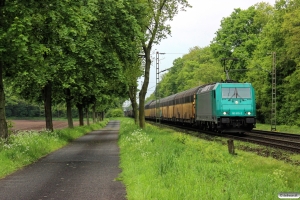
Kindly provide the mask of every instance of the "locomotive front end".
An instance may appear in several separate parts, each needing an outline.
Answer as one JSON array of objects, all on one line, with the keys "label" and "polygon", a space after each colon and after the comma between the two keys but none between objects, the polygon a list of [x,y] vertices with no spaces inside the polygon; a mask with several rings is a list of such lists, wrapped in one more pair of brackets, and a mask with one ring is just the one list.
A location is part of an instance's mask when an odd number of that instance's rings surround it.
[{"label": "locomotive front end", "polygon": [[249,131],[255,128],[256,120],[256,112],[255,93],[253,88],[250,83],[221,83],[216,90],[220,97],[216,99],[216,104],[217,109],[216,109],[218,121],[218,129],[224,132],[242,132]]}]

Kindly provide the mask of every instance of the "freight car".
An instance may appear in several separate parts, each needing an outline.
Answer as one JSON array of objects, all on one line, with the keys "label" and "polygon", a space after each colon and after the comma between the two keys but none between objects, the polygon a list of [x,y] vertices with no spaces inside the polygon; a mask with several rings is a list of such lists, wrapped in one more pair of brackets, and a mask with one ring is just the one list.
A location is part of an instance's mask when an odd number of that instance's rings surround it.
[{"label": "freight car", "polygon": [[256,110],[255,93],[254,89],[250,83],[214,83],[193,88],[161,99],[156,101],[154,100],[145,104],[145,119],[157,119],[170,122],[187,124],[192,126],[196,126],[200,129],[211,130],[221,132],[230,132],[241,133],[252,130],[255,126],[256,122]]},{"label": "freight car", "polygon": [[134,117],[133,112],[133,110],[131,106],[127,107],[125,107],[124,110],[124,116],[127,117]]}]

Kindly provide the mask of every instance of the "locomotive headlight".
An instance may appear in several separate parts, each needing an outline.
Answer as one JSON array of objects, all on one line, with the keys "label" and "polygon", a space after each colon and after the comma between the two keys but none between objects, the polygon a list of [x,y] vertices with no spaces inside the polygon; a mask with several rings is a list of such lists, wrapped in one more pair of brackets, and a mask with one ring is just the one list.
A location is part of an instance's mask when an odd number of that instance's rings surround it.
[{"label": "locomotive headlight", "polygon": [[227,115],[227,112],[223,112],[223,115]]},{"label": "locomotive headlight", "polygon": [[248,115],[251,115],[251,112],[247,112]]}]

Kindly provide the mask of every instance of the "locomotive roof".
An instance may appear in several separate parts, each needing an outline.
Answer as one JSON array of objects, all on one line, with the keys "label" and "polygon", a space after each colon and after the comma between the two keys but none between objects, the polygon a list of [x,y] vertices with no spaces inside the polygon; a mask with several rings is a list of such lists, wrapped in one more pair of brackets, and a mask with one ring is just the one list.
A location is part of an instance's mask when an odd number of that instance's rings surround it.
[{"label": "locomotive roof", "polygon": [[212,83],[214,84],[209,84],[201,86],[197,92],[197,94],[212,90],[213,90],[214,86],[215,88],[216,83]]}]

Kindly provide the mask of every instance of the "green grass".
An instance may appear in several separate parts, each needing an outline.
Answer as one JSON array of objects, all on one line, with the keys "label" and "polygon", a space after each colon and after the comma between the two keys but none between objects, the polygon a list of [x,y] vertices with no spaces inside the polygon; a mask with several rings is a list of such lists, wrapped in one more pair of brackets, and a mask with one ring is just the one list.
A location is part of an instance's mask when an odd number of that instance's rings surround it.
[{"label": "green grass", "polygon": [[68,128],[59,130],[55,130],[54,132],[42,131],[44,132],[26,131],[20,132],[15,135],[11,135],[8,141],[0,140],[0,179],[7,175],[29,164],[34,162],[40,158],[64,146],[73,140],[93,130],[97,130],[103,127],[108,123],[108,119],[101,122],[93,124],[89,126],[82,126],[76,127],[72,129]]},{"label": "green grass", "polygon": [[121,152],[121,161],[120,166],[122,170],[119,179],[126,185],[127,195],[128,200],[159,199],[167,200],[200,199],[247,199],[251,200],[256,199],[278,199],[277,195],[281,192],[300,192],[300,186],[299,182],[300,178],[300,167],[277,160],[270,157],[262,157],[252,153],[236,150],[237,155],[230,155],[226,145],[222,145],[218,142],[208,141],[204,140],[168,129],[160,128],[147,124],[146,128],[142,130],[135,126],[132,119],[123,119],[121,121],[121,126],[119,140],[119,144]]},{"label": "green grass", "polygon": [[[279,132],[292,133],[296,134],[300,134],[300,127],[296,126],[280,125],[276,125],[276,131]],[[271,125],[269,124],[256,124],[256,130],[263,130],[270,131],[271,129]]]}]

